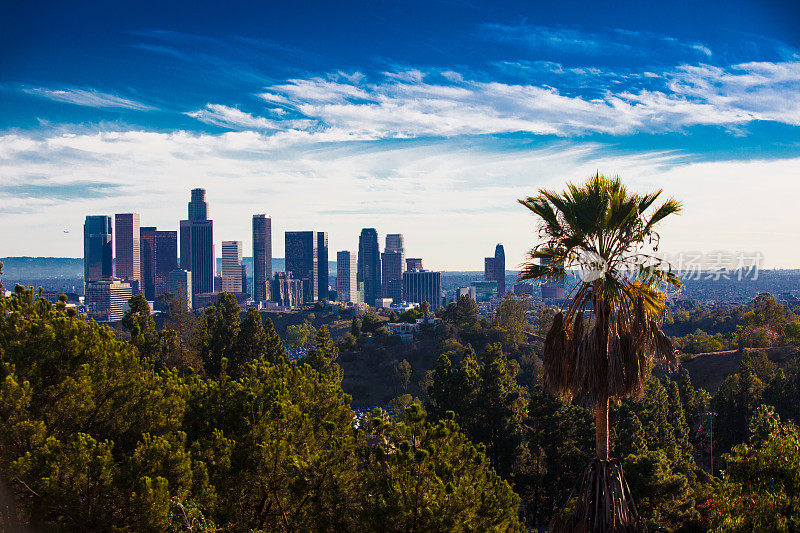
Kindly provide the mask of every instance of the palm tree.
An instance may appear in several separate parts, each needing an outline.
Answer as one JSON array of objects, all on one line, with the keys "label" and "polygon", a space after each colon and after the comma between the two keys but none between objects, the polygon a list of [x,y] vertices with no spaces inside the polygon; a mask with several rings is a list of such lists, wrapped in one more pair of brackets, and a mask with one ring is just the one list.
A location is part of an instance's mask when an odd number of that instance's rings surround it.
[{"label": "palm tree", "polygon": [[585,470],[574,517],[566,524],[554,523],[554,530],[623,531],[640,531],[642,527],[618,461],[609,458],[608,417],[609,400],[642,394],[651,360],[671,368],[677,365],[674,347],[658,326],[664,307],[664,294],[659,288],[665,284],[680,286],[680,281],[664,262],[655,257],[659,239],[654,227],[665,218],[681,210],[681,203],[671,199],[652,209],[662,190],[642,195],[630,193],[617,177],[607,178],[598,174],[580,186],[569,184],[563,193],[539,189],[539,195],[518,201],[540,218],[539,235],[541,243],[528,254],[529,261],[524,264],[519,279],[545,282],[566,280],[568,270],[580,269],[579,282],[570,294],[567,308],[556,315],[545,340],[543,357],[545,386],[556,395],[565,398],[581,396],[593,407],[596,419],[596,458]]}]

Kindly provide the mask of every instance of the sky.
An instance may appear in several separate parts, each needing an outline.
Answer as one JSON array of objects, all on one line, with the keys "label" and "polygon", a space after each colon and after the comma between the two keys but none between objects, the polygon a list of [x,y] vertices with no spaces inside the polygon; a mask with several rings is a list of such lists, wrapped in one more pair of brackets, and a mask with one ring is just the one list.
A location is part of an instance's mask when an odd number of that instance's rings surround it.
[{"label": "sky", "polygon": [[408,257],[422,257],[428,269],[479,270],[498,242],[504,243],[508,269],[515,269],[537,242],[537,222],[516,200],[600,173],[619,176],[635,191],[659,190],[684,202],[684,212],[661,227],[661,250],[671,254],[726,251],[761,255],[764,268],[800,268],[800,2],[684,1],[651,3],[638,1],[483,2],[468,0],[337,2],[160,2],[3,2],[0,44],[0,256],[82,256],[82,224],[86,215],[139,212],[142,224],[174,231],[186,216],[190,188],[206,187],[217,250],[221,240],[241,240],[250,256],[252,213],[268,213],[273,219],[273,256],[282,257],[284,230],[328,230],[330,250],[355,250],[362,227],[375,227],[380,234],[404,233]]}]

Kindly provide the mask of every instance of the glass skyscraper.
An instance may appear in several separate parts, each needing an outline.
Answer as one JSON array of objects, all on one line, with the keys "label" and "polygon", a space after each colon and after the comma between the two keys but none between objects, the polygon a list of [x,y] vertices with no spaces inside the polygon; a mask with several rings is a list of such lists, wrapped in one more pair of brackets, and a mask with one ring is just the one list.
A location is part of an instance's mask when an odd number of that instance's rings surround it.
[{"label": "glass skyscraper", "polygon": [[253,299],[257,302],[264,302],[270,299],[270,286],[272,278],[272,252],[271,229],[271,218],[263,214],[254,214],[252,220],[253,242]]},{"label": "glass skyscraper", "polygon": [[86,216],[84,227],[84,283],[102,280],[107,280],[113,277],[112,225],[111,217],[102,215]]},{"label": "glass skyscraper", "polygon": [[505,259],[504,248],[502,244],[496,244],[495,253],[494,257],[489,257],[485,258],[485,272],[484,281],[495,281],[497,284],[497,295],[503,297],[506,291],[505,284]]},{"label": "glass skyscraper", "polygon": [[304,303],[312,303],[318,300],[319,276],[317,248],[318,240],[317,233],[313,231],[291,231],[285,233],[285,270],[292,273],[292,278],[303,282],[303,297]]},{"label": "glass skyscraper", "polygon": [[140,238],[140,218],[138,213],[115,214],[116,238],[115,242],[116,260],[116,277],[130,282],[133,289],[137,292],[141,291]]},{"label": "glass skyscraper", "polygon": [[357,281],[364,284],[364,299],[367,304],[373,306],[376,300],[381,297],[381,265],[377,231],[373,228],[363,228],[359,238],[358,263],[358,274]]},{"label": "glass skyscraper", "polygon": [[215,267],[214,262],[213,229],[213,221],[208,219],[208,207],[206,201],[205,189],[198,188],[191,191],[191,200],[188,205],[188,219],[180,221],[180,253],[181,269],[192,271],[192,294],[209,293],[213,292]]},{"label": "glass skyscraper", "polygon": [[328,232],[317,232],[317,285],[318,283],[317,300],[328,299],[329,281],[328,246]]}]

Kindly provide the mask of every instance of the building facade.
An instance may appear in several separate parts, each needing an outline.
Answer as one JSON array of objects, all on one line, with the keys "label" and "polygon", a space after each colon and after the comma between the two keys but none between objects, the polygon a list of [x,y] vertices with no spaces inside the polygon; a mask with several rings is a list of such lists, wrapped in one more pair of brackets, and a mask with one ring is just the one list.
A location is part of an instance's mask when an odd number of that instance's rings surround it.
[{"label": "building facade", "polygon": [[437,309],[441,304],[441,280],[440,272],[421,270],[416,270],[412,271],[406,271],[403,275],[403,285],[402,289],[403,298],[408,302],[421,303],[424,301],[430,305],[431,310]]},{"label": "building facade", "polygon": [[357,255],[350,251],[339,251],[337,254],[337,272],[336,281],[337,301],[344,303],[351,302],[358,303],[357,294]]},{"label": "building facade", "polygon": [[280,306],[290,308],[302,305],[304,301],[304,280],[294,279],[291,272],[276,272],[273,277],[271,291],[273,296],[272,300]]},{"label": "building facade", "polygon": [[302,281],[304,294],[303,299],[304,303],[312,303],[318,301],[318,275],[317,236],[315,231],[294,231],[285,233],[285,271],[292,274],[292,279]]},{"label": "building facade", "polygon": [[198,188],[191,191],[191,200],[188,205],[188,219],[180,221],[180,262],[181,268],[192,272],[192,294],[213,292],[213,285],[215,270],[215,263],[213,239],[213,221],[208,219],[208,207],[206,201],[205,189]]},{"label": "building facade", "polygon": [[168,276],[171,271],[178,268],[177,253],[177,231],[161,231],[154,227],[141,227],[140,232],[140,254],[141,276],[140,289],[147,300],[154,300],[168,291]]},{"label": "building facade", "polygon": [[328,251],[328,232],[317,232],[317,286],[317,300],[327,299],[329,290],[329,274]]},{"label": "building facade", "polygon": [[111,279],[113,275],[112,224],[111,217],[103,215],[86,216],[84,227],[84,288],[89,282]]},{"label": "building facade", "polygon": [[409,271],[419,270],[423,270],[423,264],[421,258],[406,258],[406,270]]},{"label": "building facade", "polygon": [[128,302],[132,296],[132,289],[129,283],[113,279],[104,279],[86,283],[86,291],[85,300],[89,317],[99,322],[115,322],[122,319],[128,307]]},{"label": "building facade", "polygon": [[242,270],[243,250],[241,241],[222,241],[222,284],[221,288],[222,292],[235,293],[243,293],[242,280]]},{"label": "building facade", "polygon": [[167,290],[168,292],[172,293],[174,298],[178,298],[180,302],[185,302],[187,309],[191,310],[193,306],[193,303],[191,291],[191,272],[183,269],[176,269],[168,273]]},{"label": "building facade", "polygon": [[390,298],[395,302],[399,302],[402,298],[402,276],[406,269],[406,262],[404,246],[404,239],[402,234],[386,234],[385,249],[381,256],[381,276],[382,296],[385,298]]},{"label": "building facade", "polygon": [[476,302],[481,303],[488,302],[498,296],[498,283],[495,281],[474,281],[470,283],[470,288],[474,290],[474,298]]},{"label": "building facade", "polygon": [[272,278],[272,245],[271,218],[264,214],[254,214],[252,222],[253,240],[253,288],[252,292],[254,301],[259,302],[264,302],[270,299],[269,289]]},{"label": "building facade", "polygon": [[505,259],[504,248],[502,244],[496,244],[495,253],[494,257],[489,257],[485,258],[484,281],[495,281],[497,285],[498,296],[504,296],[506,291],[505,284]]},{"label": "building facade", "polygon": [[357,282],[364,282],[364,300],[371,305],[382,295],[381,284],[381,265],[377,231],[373,228],[364,228],[361,232],[359,239],[358,261],[357,268],[358,273]]},{"label": "building facade", "polygon": [[116,262],[116,277],[130,283],[133,291],[136,293],[141,291],[140,237],[140,217],[138,213],[126,213],[124,214],[115,214],[116,238],[115,242]]}]

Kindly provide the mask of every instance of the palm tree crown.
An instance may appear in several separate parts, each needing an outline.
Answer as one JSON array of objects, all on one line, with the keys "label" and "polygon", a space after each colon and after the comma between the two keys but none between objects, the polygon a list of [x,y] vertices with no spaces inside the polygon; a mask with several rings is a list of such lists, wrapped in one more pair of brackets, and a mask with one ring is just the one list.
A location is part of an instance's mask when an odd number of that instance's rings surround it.
[{"label": "palm tree crown", "polygon": [[672,198],[653,209],[662,190],[642,195],[630,193],[617,177],[607,178],[598,174],[579,187],[570,183],[562,194],[542,189],[537,196],[518,201],[540,218],[540,244],[528,253],[529,260],[524,265],[519,279],[541,281],[565,280],[569,270],[581,269],[580,281],[573,290],[567,309],[557,314],[546,338],[543,356],[545,385],[558,396],[584,395],[595,408],[597,419],[597,451],[599,460],[608,458],[608,399],[640,394],[644,388],[649,358],[673,367],[677,362],[671,342],[660,329],[659,322],[664,306],[663,284],[680,285],[680,281],[664,262],[655,257],[659,239],[654,227],[666,217],[681,210],[681,204]]}]

